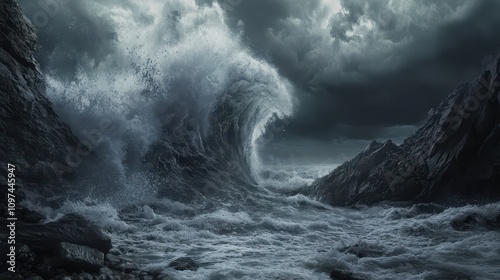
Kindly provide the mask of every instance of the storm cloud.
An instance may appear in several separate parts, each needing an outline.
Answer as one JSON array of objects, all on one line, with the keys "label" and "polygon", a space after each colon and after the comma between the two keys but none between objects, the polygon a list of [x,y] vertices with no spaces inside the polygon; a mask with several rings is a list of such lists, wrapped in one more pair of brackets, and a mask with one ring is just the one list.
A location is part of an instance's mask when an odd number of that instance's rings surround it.
[{"label": "storm cloud", "polygon": [[[435,106],[461,82],[469,81],[479,74],[483,56],[500,49],[500,38],[498,34],[500,1],[456,0],[440,1],[422,0],[401,1],[379,0],[370,1],[350,0],[316,0],[304,1],[280,0],[193,0],[201,9],[206,5],[218,5],[225,10],[226,22],[256,56],[266,60],[294,85],[299,106],[282,137],[289,134],[328,140],[339,138],[367,139],[380,138],[389,130],[408,134],[408,127],[416,127],[425,120],[428,110]],[[38,27],[39,45],[38,58],[45,71],[67,76],[70,80],[79,67],[91,67],[100,63],[112,52],[117,41],[112,14],[102,13],[118,6],[138,24],[149,25],[154,19],[147,14],[145,4],[130,0],[86,1],[42,1],[18,0],[27,15],[33,22],[38,11],[47,12],[42,3],[60,2],[58,13],[48,16],[48,24]],[[182,17],[182,13],[173,9],[165,12],[173,17]]]},{"label": "storm cloud", "polygon": [[468,81],[477,76],[481,69],[481,61],[484,56],[500,49],[500,38],[498,34],[500,3],[496,1],[391,1],[387,0],[365,1],[348,0],[340,1],[245,1],[229,13],[229,23],[236,27],[242,24],[249,46],[276,66],[280,72],[295,84],[301,103],[301,109],[288,128],[289,132],[328,139],[338,137],[370,139],[379,137],[389,126],[417,126],[425,120],[428,110],[435,106],[461,82]]},{"label": "storm cloud", "polygon": [[136,23],[149,24],[153,19],[145,13],[145,9],[135,1],[128,0],[124,1],[112,0],[105,1],[51,0],[42,0],[38,1],[26,0],[17,0],[22,8],[24,13],[36,27],[38,39],[37,59],[45,73],[72,79],[79,68],[96,66],[114,51],[117,40],[112,14],[106,13],[111,7],[118,6],[130,11],[135,11],[129,14]]}]

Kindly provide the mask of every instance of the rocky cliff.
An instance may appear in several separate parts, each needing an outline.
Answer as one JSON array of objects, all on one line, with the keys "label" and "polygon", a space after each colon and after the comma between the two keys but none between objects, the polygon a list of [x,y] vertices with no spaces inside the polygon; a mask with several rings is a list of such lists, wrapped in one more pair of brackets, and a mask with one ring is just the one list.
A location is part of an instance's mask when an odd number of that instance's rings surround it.
[{"label": "rocky cliff", "polygon": [[[8,162],[16,166],[15,173],[18,185],[34,183],[58,182],[60,178],[68,175],[72,172],[54,172],[54,163],[65,167],[65,159],[67,155],[67,147],[76,147],[76,140],[66,125],[60,122],[49,101],[45,96],[45,89],[43,79],[33,55],[36,45],[36,38],[33,27],[23,15],[20,8],[14,0],[1,0],[0,5],[0,109],[0,128],[2,132],[0,142],[0,180],[6,181]],[[3,197],[5,188],[2,188],[2,205],[5,201]]]},{"label": "rocky cliff", "polygon": [[333,205],[371,204],[386,200],[393,201],[433,201],[453,203],[464,201],[482,201],[500,198],[500,80],[499,73],[500,56],[492,54],[483,60],[483,74],[470,83],[461,84],[435,109],[430,111],[426,123],[399,146],[389,141],[383,143],[373,142],[362,152],[351,160],[345,163],[326,176],[315,181],[307,193]]},{"label": "rocky cliff", "polygon": [[[20,8],[14,0],[1,0],[0,5],[0,128],[2,132],[0,140],[0,179],[3,183],[0,189],[0,208],[2,212],[0,219],[2,226],[0,230],[0,279],[110,279],[114,277],[121,279],[135,279],[141,272],[128,273],[118,263],[111,269],[105,266],[114,264],[106,256],[112,247],[111,239],[96,226],[77,215],[69,214],[54,222],[43,223],[43,215],[21,207],[24,190],[35,190],[46,198],[50,198],[50,191],[60,194],[58,187],[72,174],[71,165],[67,163],[68,157],[73,155],[78,141],[67,126],[60,121],[46,96],[43,77],[33,56],[36,44],[34,28],[23,15]],[[14,225],[9,221],[10,226],[6,228],[7,188],[3,186],[7,180],[8,163],[15,165],[14,171],[16,182],[14,194],[16,204]],[[15,244],[6,242],[15,235]]]}]

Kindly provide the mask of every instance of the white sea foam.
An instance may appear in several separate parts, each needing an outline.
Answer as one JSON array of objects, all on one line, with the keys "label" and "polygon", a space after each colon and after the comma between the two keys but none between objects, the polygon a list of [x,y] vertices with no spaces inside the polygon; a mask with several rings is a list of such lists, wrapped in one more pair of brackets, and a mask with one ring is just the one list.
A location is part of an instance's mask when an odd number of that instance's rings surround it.
[{"label": "white sea foam", "polygon": [[[167,273],[178,279],[326,279],[333,269],[349,271],[358,277],[369,279],[495,279],[500,273],[500,231],[487,229],[479,224],[461,232],[452,227],[451,222],[456,216],[477,214],[487,219],[495,219],[500,209],[500,203],[459,207],[442,207],[438,205],[419,205],[404,207],[384,205],[357,209],[328,207],[301,196],[285,197],[279,192],[271,192],[249,205],[236,201],[230,204],[221,204],[208,211],[202,211],[189,205],[164,199],[153,200],[149,203],[117,209],[107,203],[85,202],[67,202],[59,209],[43,208],[34,204],[28,206],[45,213],[49,221],[58,219],[65,213],[78,213],[106,229],[112,237],[115,250],[121,251],[120,257],[134,262],[148,270]],[[176,271],[168,268],[168,263],[175,258],[189,255],[200,263],[201,268],[196,271]],[[297,172],[306,173],[303,167],[297,167]]]}]

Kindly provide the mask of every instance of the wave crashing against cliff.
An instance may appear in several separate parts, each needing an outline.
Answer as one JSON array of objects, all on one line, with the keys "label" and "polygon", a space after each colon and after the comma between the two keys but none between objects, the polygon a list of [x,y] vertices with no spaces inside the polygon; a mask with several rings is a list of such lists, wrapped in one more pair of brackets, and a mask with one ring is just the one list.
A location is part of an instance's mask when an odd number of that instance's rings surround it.
[{"label": "wave crashing against cliff", "polygon": [[[143,185],[141,193],[156,190],[173,198],[189,199],[194,188],[199,193],[226,191],[218,186],[225,182],[236,181],[250,185],[257,180],[259,164],[257,143],[269,123],[292,113],[291,87],[272,66],[257,58],[241,43],[240,36],[227,27],[223,10],[216,5],[201,7],[189,2],[161,4],[155,0],[156,9],[151,8],[148,15],[154,19],[147,24],[126,17],[127,11],[113,7],[108,11],[114,19],[117,43],[113,45],[113,52],[102,61],[86,60],[88,65],[81,65],[74,80],[68,81],[56,75],[56,71],[48,71],[49,98],[55,103],[56,110],[81,139],[98,139],[91,148],[94,156],[88,156],[88,142],[75,165],[79,170],[80,184],[87,194],[118,196],[117,200],[124,200],[123,192],[139,194],[136,185]],[[113,133],[91,134],[101,127],[103,121],[114,126]],[[79,155],[77,149],[70,155]]]}]

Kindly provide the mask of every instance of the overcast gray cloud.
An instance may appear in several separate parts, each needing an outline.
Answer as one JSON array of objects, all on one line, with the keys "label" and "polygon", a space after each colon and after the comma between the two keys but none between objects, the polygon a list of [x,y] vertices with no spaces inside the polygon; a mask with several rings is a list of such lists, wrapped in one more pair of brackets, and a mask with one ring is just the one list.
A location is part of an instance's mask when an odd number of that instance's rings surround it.
[{"label": "overcast gray cloud", "polygon": [[424,120],[429,109],[435,106],[461,82],[470,80],[479,74],[482,57],[500,49],[500,38],[498,34],[500,3],[496,1],[402,1],[377,0],[373,1],[345,0],[337,3],[333,1],[245,1],[230,14],[230,24],[243,23],[246,37],[251,47],[278,67],[279,71],[296,85],[301,99],[302,109],[289,128],[292,132],[303,133],[326,138],[337,137],[376,138],[385,127],[403,125],[417,125]]},{"label": "overcast gray cloud", "polygon": [[[500,49],[500,38],[498,34],[500,1],[458,0],[439,1],[423,0],[398,1],[382,0],[363,1],[359,0],[316,0],[304,1],[282,0],[230,0],[230,9],[226,9],[227,22],[237,35],[242,32],[244,41],[255,54],[276,66],[280,73],[293,83],[300,105],[298,112],[287,129],[287,133],[306,135],[327,139],[336,138],[377,138],[389,128],[399,126],[411,127],[423,122],[429,109],[435,106],[461,82],[470,80],[479,73],[482,59],[486,54]],[[103,13],[103,7],[118,6],[129,12],[135,23],[147,25],[154,20],[146,11],[145,5],[132,0],[84,1],[69,1],[61,6],[61,11],[51,18],[46,26],[38,29],[40,45],[39,60],[46,71],[59,71],[71,78],[78,67],[97,64],[113,51],[116,39],[112,15]],[[27,16],[32,19],[36,12],[42,10],[38,1],[19,0]],[[165,25],[166,30],[183,13],[167,7]],[[194,0],[198,6],[227,4],[229,0]]]}]

